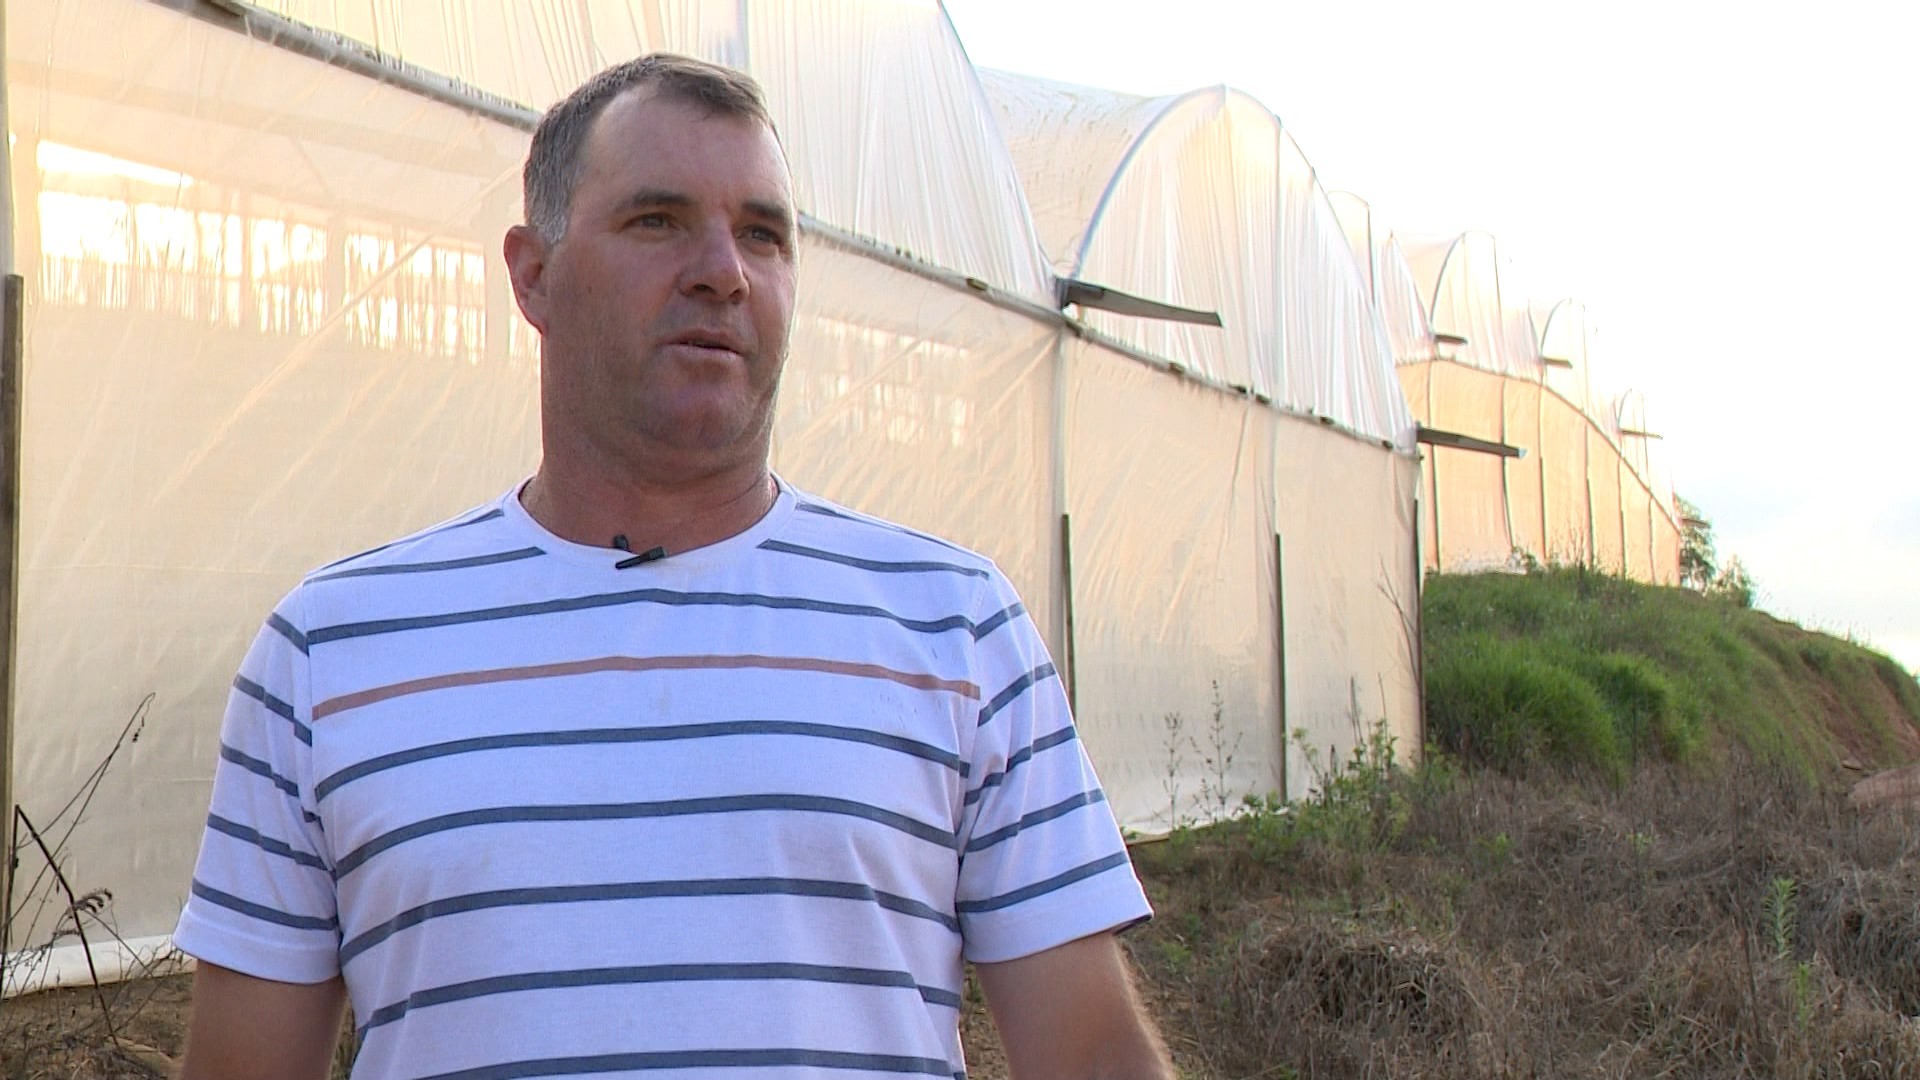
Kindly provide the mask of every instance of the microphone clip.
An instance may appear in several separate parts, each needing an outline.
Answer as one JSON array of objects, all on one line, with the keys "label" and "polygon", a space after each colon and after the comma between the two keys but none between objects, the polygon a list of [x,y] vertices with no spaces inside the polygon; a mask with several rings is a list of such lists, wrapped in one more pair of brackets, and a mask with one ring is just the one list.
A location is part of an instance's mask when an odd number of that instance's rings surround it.
[{"label": "microphone clip", "polygon": [[[617,562],[614,569],[626,569],[663,559],[669,554],[663,546],[657,546]],[[612,547],[622,551],[632,551],[626,534],[617,534],[612,541]]]}]

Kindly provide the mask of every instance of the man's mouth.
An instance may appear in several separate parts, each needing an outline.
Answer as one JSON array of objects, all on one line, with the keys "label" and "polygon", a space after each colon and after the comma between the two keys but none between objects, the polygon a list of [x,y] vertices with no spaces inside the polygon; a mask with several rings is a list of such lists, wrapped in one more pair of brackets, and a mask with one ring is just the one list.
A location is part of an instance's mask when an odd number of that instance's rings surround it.
[{"label": "man's mouth", "polygon": [[692,347],[697,349],[741,355],[745,354],[744,346],[738,338],[730,334],[719,332],[694,332],[675,336],[668,344]]}]

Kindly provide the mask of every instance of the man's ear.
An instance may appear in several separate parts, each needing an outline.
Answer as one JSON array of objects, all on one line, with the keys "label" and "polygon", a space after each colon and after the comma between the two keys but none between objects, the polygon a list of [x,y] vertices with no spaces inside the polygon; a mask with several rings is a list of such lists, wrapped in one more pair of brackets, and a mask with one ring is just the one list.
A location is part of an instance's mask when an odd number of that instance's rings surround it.
[{"label": "man's ear", "polygon": [[517,304],[530,325],[544,335],[547,329],[544,278],[549,248],[543,238],[531,226],[520,224],[508,228],[503,241],[503,253]]}]

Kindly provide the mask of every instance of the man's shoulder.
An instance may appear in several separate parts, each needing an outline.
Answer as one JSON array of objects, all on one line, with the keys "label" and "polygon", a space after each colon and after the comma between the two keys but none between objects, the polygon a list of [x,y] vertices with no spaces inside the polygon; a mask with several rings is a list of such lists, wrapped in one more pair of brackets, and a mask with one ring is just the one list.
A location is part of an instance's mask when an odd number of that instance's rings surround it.
[{"label": "man's shoulder", "polygon": [[941,572],[962,579],[1005,580],[992,558],[950,540],[894,521],[857,510],[810,493],[795,490],[794,512],[780,533],[759,546],[769,550],[805,549],[800,553],[816,555],[846,565],[877,570]]},{"label": "man's shoulder", "polygon": [[298,588],[307,594],[352,591],[354,584],[430,576],[433,571],[485,566],[533,557],[543,553],[529,538],[519,533],[507,519],[503,495],[402,537],[327,563],[305,574]]}]

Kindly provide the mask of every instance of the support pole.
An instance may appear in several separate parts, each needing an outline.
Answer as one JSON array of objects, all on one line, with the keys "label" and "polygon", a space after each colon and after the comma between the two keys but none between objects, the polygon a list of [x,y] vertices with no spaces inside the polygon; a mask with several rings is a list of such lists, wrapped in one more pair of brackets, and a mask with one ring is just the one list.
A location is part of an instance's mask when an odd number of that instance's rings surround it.
[{"label": "support pole", "polygon": [[1063,663],[1066,689],[1070,711],[1078,720],[1077,693],[1077,672],[1075,648],[1075,626],[1072,546],[1070,516],[1064,512],[1060,516],[1062,562],[1062,587],[1064,620]]},{"label": "support pole", "polygon": [[[15,824],[13,775],[14,667],[17,591],[20,419],[23,332],[24,280],[15,270],[16,219],[20,210],[15,207],[5,53],[6,0],[0,0],[0,966],[4,961],[10,941]],[[29,174],[35,178],[27,207],[28,221],[37,223],[37,143],[22,138],[20,147],[28,154]],[[34,256],[28,269],[38,273],[38,227],[28,237],[28,249]]]},{"label": "support pole", "polygon": [[1434,552],[1436,570],[1445,571],[1441,561],[1443,549],[1442,543],[1441,503],[1438,493],[1438,474],[1439,448],[1432,449],[1431,464],[1429,472],[1432,481],[1429,487],[1429,499],[1433,520],[1435,525]]},{"label": "support pole", "polygon": [[1618,576],[1623,579],[1629,578],[1627,558],[1628,546],[1628,511],[1625,494],[1627,488],[1621,477],[1629,471],[1624,454],[1616,452],[1615,467],[1616,502],[1618,507],[1617,519],[1622,556]]},{"label": "support pole", "polygon": [[[1518,545],[1514,525],[1512,472],[1513,460],[1503,457],[1501,461],[1501,480],[1504,524],[1507,530],[1508,548],[1508,558]],[[1500,397],[1499,442],[1503,445],[1511,446],[1511,434],[1508,429],[1507,418],[1508,396],[1511,381],[1503,376],[1500,380]]]},{"label": "support pole", "polygon": [[1288,762],[1288,746],[1289,740],[1286,647],[1286,611],[1284,597],[1284,556],[1281,533],[1275,532],[1273,538],[1275,589],[1277,688],[1278,692],[1280,735],[1280,793],[1282,802],[1290,801]]},{"label": "support pole", "polygon": [[15,657],[17,638],[19,517],[24,280],[19,274],[8,273],[0,282],[0,816],[0,841],[5,844],[0,856],[0,954],[10,940],[8,923],[13,901],[14,817],[15,791],[13,785],[15,702]]},{"label": "support pole", "polygon": [[1413,506],[1413,542],[1412,546],[1413,596],[1411,616],[1412,626],[1412,660],[1416,685],[1416,722],[1418,745],[1423,753],[1427,744],[1426,688],[1425,683],[1423,607],[1424,569],[1421,534],[1421,502],[1416,494]]},{"label": "support pole", "polygon": [[1541,543],[1540,562],[1551,565],[1554,560],[1548,509],[1546,462],[1548,457],[1545,427],[1545,402],[1550,391],[1543,368],[1539,393],[1536,400],[1536,418],[1535,434],[1539,444],[1536,464],[1540,477],[1540,503]]}]

